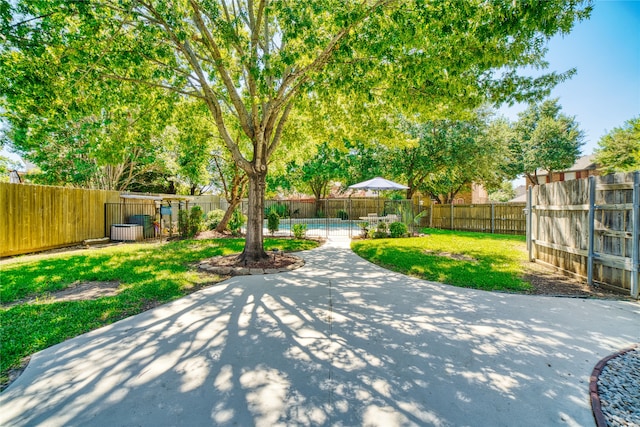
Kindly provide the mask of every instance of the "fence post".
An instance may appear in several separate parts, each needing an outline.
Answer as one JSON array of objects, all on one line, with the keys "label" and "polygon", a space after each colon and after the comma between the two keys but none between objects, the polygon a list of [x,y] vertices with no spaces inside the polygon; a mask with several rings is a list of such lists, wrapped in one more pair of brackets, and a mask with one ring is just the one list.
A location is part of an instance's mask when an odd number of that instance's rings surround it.
[{"label": "fence post", "polygon": [[451,200],[450,205],[450,229],[453,230],[454,228],[454,207],[453,200]]},{"label": "fence post", "polygon": [[529,186],[527,189],[527,198],[525,211],[526,227],[526,236],[527,246],[529,257],[529,261],[534,261],[533,254],[533,239],[532,232],[533,214],[532,197],[532,193],[533,187]]},{"label": "fence post", "polygon": [[432,201],[429,207],[429,228],[433,228],[433,214],[434,206],[433,201]]},{"label": "fence post", "polygon": [[588,247],[587,270],[587,282],[589,286],[593,286],[593,273],[594,251],[595,208],[595,202],[596,188],[595,177],[591,176],[588,181],[589,185],[589,200],[588,223]]},{"label": "fence post", "polygon": [[630,293],[633,298],[638,298],[639,294],[638,280],[639,266],[639,252],[640,222],[639,213],[640,215],[640,172],[637,171],[633,173],[633,197],[632,220],[632,255],[631,288]]},{"label": "fence post", "polygon": [[491,233],[494,234],[495,232],[495,203],[492,202],[491,205]]}]

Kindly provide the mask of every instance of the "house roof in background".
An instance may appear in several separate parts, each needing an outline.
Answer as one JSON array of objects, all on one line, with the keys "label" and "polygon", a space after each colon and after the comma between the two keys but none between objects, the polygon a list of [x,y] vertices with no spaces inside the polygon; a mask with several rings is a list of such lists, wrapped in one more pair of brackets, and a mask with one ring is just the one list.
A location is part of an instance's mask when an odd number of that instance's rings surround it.
[{"label": "house roof in background", "polygon": [[[573,166],[568,169],[559,171],[553,171],[556,172],[570,172],[586,170],[593,170],[597,169],[597,165],[595,162],[595,154],[587,155],[581,157],[577,159]],[[538,176],[543,176],[548,175],[548,171],[540,169],[536,172]]]},{"label": "house roof in background", "polygon": [[527,197],[526,193],[522,193],[524,194],[519,195],[512,199],[507,202],[511,203],[522,203],[527,201]]}]

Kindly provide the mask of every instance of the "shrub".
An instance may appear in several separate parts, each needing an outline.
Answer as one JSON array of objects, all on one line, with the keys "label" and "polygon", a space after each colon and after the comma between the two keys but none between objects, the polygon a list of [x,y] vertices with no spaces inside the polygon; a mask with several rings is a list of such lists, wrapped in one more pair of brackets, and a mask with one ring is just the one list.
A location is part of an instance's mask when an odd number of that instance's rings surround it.
[{"label": "shrub", "polygon": [[204,216],[203,211],[201,207],[196,205],[191,208],[189,220],[189,237],[194,237],[196,234],[204,229]]},{"label": "shrub", "polygon": [[271,210],[267,216],[267,227],[269,231],[272,235],[277,231],[279,230],[279,222],[280,218],[276,210]]},{"label": "shrub", "polygon": [[391,224],[390,223],[389,231],[390,229],[390,234],[392,238],[402,237],[406,235],[408,231],[408,229],[407,225],[401,222],[395,222]]},{"label": "shrub", "polygon": [[297,239],[302,239],[305,237],[307,230],[307,224],[304,224],[300,223],[298,224],[294,224],[292,228],[294,236]]},{"label": "shrub", "polygon": [[384,222],[380,222],[377,226],[375,231],[372,233],[372,237],[375,238],[384,238],[388,237],[387,226],[388,225]]},{"label": "shrub", "polygon": [[367,238],[369,229],[368,230],[369,224],[368,222],[360,222],[356,224],[360,227],[361,231],[361,237],[363,238]]},{"label": "shrub", "polygon": [[238,209],[233,211],[232,215],[228,224],[228,228],[229,228],[233,235],[238,235],[242,226],[246,223],[247,217]]},{"label": "shrub", "polygon": [[179,232],[182,237],[191,238],[195,236],[198,232],[202,230],[203,224],[203,215],[201,207],[196,205],[192,207],[190,211],[184,210],[180,210],[178,214],[178,228]]},{"label": "shrub", "polygon": [[339,211],[338,209],[336,216],[342,220],[347,220],[349,219],[349,215],[348,214],[345,210],[341,209]]},{"label": "shrub", "polygon": [[216,209],[207,213],[205,219],[205,224],[206,228],[210,230],[214,230],[219,224],[224,217],[225,211],[220,209]]},{"label": "shrub", "polygon": [[189,226],[189,216],[187,211],[185,210],[179,210],[178,215],[178,231],[181,236],[186,237],[187,237],[189,229],[188,224]]}]

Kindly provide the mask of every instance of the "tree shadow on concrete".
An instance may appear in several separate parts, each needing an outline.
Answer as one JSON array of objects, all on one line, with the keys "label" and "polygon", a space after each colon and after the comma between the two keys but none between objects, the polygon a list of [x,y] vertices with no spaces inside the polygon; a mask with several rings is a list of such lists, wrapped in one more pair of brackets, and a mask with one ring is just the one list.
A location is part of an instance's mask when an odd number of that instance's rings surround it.
[{"label": "tree shadow on concrete", "polygon": [[354,255],[348,248],[329,246],[304,253],[306,267],[287,274],[237,277],[174,302],[63,343],[37,354],[23,375],[0,396],[2,425],[305,425],[438,425],[589,425],[592,421],[588,397],[588,378],[594,364],[605,355],[640,339],[637,329],[640,307],[630,302],[573,300],[489,293],[426,282],[384,270]]}]

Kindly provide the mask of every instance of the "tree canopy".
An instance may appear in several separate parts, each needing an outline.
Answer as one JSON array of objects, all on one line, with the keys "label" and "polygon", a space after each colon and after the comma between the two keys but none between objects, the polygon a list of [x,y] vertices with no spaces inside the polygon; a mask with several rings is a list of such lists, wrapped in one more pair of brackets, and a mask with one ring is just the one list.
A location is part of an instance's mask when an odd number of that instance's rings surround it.
[{"label": "tree canopy", "polygon": [[621,127],[615,128],[600,139],[596,153],[596,161],[607,173],[636,171],[640,169],[640,116],[627,120]]},{"label": "tree canopy", "polygon": [[[266,257],[262,244],[262,222],[265,182],[269,161],[279,147],[292,108],[304,98],[321,98],[333,92],[343,93],[356,108],[416,114],[433,119],[457,117],[485,102],[496,103],[542,99],[556,83],[572,74],[551,72],[535,78],[519,74],[522,67],[544,68],[545,41],[558,32],[569,32],[576,20],[588,17],[591,7],[588,1],[564,0],[502,2],[365,0],[360,2],[325,0],[294,2],[259,0],[179,0],[171,2],[146,0],[112,0],[71,2],[60,0],[3,0],[2,25],[5,42],[0,53],[3,63],[14,54],[28,53],[17,62],[37,59],[37,52],[63,50],[67,73],[80,80],[97,78],[144,84],[148,88],[164,88],[178,94],[195,97],[205,104],[225,145],[237,165],[249,176],[249,206],[246,244],[242,259],[256,260]],[[65,97],[79,98],[74,83],[64,87]],[[13,112],[16,97],[4,97],[2,108]],[[9,79],[2,86],[16,92],[17,83]],[[55,74],[57,68],[49,64],[45,72]],[[33,81],[35,93],[39,82]]]},{"label": "tree canopy", "polygon": [[561,107],[556,99],[546,100],[540,104],[531,104],[524,112],[520,113],[518,121],[513,124],[512,131],[500,134],[509,138],[509,149],[506,170],[508,174],[514,177],[521,174],[526,175],[534,185],[538,184],[537,173],[539,169],[546,170],[550,176],[553,171],[560,171],[571,167],[579,156],[584,137],[584,133],[574,118],[561,113]]}]

